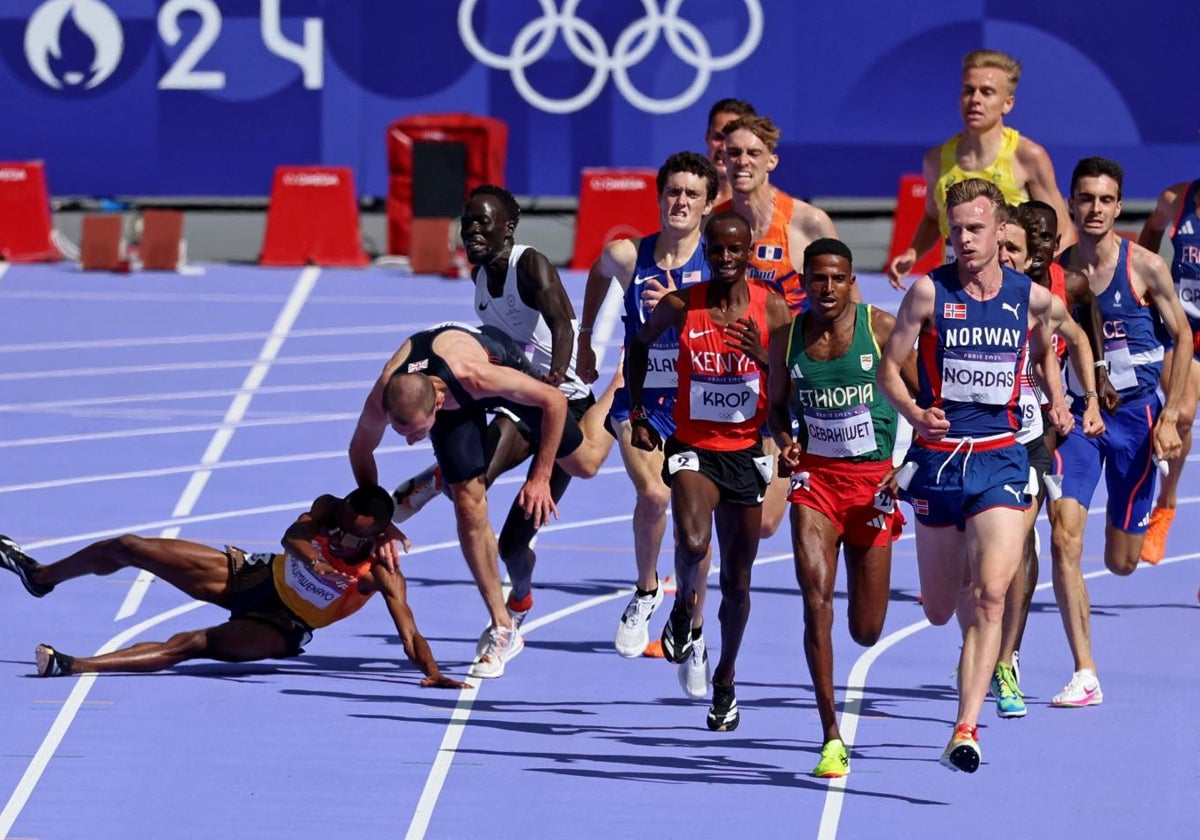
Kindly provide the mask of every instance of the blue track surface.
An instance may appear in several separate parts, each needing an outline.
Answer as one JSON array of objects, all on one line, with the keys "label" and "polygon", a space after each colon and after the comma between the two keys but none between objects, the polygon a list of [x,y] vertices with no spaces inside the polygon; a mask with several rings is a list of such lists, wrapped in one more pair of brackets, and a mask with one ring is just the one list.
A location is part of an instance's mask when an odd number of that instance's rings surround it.
[{"label": "blue track surface", "polygon": [[[31,599],[10,575],[0,576],[0,838],[423,837],[563,836],[605,838],[627,833],[661,837],[907,837],[990,830],[1010,836],[1187,837],[1200,833],[1195,698],[1200,695],[1195,557],[1196,466],[1184,476],[1167,562],[1119,581],[1102,570],[1102,517],[1091,516],[1084,559],[1093,604],[1092,633],[1106,698],[1103,706],[1079,711],[1050,710],[1048,700],[1070,677],[1071,661],[1049,586],[1048,551],[1021,656],[1029,717],[1004,723],[986,706],[981,733],[985,764],[975,776],[951,774],[936,764],[954,714],[958,630],[924,625],[910,535],[895,546],[892,601],[883,640],[870,652],[854,646],[845,627],[843,573],[834,643],[838,698],[861,691],[842,716],[854,769],[844,784],[811,779],[821,734],[801,646],[801,607],[785,528],[762,546],[754,575],[753,612],[736,675],[742,726],[728,735],[706,731],[707,702],[684,699],[671,666],[660,660],[623,660],[611,646],[632,579],[631,489],[615,450],[602,475],[567,492],[560,521],[542,532],[526,650],[501,677],[464,693],[421,689],[380,602],[321,632],[299,659],[249,665],[191,664],[163,674],[38,680],[31,675],[34,644],[45,642],[79,655],[223,621],[223,612],[130,572],[69,582],[43,600]],[[345,450],[363,398],[385,359],[407,335],[438,321],[473,317],[466,283],[382,272],[206,266],[198,276],[85,274],[65,267],[0,266],[0,529],[47,563],[101,537],[131,532],[267,551],[317,494],[351,489]],[[438,499],[406,527],[415,550],[404,562],[416,619],[447,671],[462,677],[487,617],[459,552],[448,504]],[[432,453],[389,434],[378,460],[388,487],[429,463]],[[863,276],[865,298],[892,307],[898,298],[877,276]],[[510,478],[492,491],[494,521],[501,517],[518,485]],[[710,647],[717,647],[715,590],[709,601]],[[578,306],[583,277],[564,278]],[[669,538],[659,569],[670,571]]]}]

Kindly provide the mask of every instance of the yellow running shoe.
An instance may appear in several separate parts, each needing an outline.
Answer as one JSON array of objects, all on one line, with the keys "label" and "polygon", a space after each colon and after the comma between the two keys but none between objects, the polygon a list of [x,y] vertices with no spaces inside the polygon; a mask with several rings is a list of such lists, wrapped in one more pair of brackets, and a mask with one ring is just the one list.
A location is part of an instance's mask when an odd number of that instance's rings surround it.
[{"label": "yellow running shoe", "polygon": [[818,764],[812,772],[813,777],[824,778],[840,778],[849,774],[850,768],[846,747],[841,739],[832,739],[824,744],[821,753],[821,758]]},{"label": "yellow running shoe", "polygon": [[1140,553],[1140,559],[1152,565],[1156,565],[1164,558],[1167,536],[1175,514],[1175,508],[1156,507],[1152,511],[1149,524]]},{"label": "yellow running shoe", "polygon": [[952,771],[962,771],[968,773],[974,773],[978,768],[982,759],[982,754],[978,739],[978,728],[964,723],[958,723],[955,728],[954,735],[940,758],[940,763]]}]

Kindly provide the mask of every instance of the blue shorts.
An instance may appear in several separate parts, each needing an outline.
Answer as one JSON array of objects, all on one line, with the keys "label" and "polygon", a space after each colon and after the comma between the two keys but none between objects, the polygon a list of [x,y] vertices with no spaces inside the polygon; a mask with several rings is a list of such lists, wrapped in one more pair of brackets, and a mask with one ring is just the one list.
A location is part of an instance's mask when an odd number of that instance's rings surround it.
[{"label": "blue shorts", "polygon": [[1105,414],[1106,432],[1091,440],[1083,436],[1081,418],[1076,415],[1076,427],[1058,446],[1054,454],[1055,471],[1063,475],[1062,495],[1089,507],[1103,468],[1108,496],[1108,518],[1113,527],[1130,534],[1145,533],[1153,503],[1156,470],[1153,460],[1152,431],[1161,407],[1157,394],[1152,392],[1123,401],[1114,414]]},{"label": "blue shorts", "polygon": [[988,509],[999,507],[1027,510],[1031,502],[1027,489],[1029,474],[1028,452],[1025,446],[1014,442],[995,448],[983,448],[964,445],[959,448],[930,448],[924,445],[912,445],[905,460],[916,463],[917,469],[901,498],[911,504],[918,522],[929,527],[954,527],[963,531],[967,519]]},{"label": "blue shorts", "polygon": [[[676,394],[675,390],[644,389],[643,396],[650,423],[664,441],[674,434],[676,427],[673,415]],[[622,385],[615,394],[606,425],[615,437],[617,424],[627,420],[631,406],[628,388]]]}]

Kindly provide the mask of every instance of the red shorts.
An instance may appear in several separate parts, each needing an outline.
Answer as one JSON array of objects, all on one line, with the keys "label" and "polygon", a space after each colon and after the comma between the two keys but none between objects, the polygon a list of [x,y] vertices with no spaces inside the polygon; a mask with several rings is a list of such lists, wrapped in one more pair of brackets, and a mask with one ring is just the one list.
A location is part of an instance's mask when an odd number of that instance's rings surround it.
[{"label": "red shorts", "polygon": [[838,530],[844,542],[859,547],[873,547],[886,545],[899,537],[905,520],[891,495],[877,489],[884,476],[892,467],[891,460],[856,462],[805,455],[797,472],[792,475],[788,501],[816,510],[830,520]]}]

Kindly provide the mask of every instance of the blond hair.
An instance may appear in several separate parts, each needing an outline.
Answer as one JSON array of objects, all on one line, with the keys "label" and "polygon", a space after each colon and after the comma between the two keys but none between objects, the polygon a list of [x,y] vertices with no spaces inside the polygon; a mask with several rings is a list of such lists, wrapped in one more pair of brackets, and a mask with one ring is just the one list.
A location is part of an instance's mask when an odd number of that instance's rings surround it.
[{"label": "blond hair", "polygon": [[767,148],[770,153],[774,154],[777,145],[781,137],[781,131],[770,118],[762,116],[743,116],[728,123],[723,127],[722,132],[727,139],[734,131],[745,130],[755,135]]},{"label": "blond hair", "polygon": [[1022,70],[1021,62],[1005,52],[989,50],[975,50],[965,55],[962,64],[962,71],[964,75],[969,69],[990,68],[999,69],[1005,74],[1010,86],[1010,92],[1015,90],[1019,81]]},{"label": "blond hair", "polygon": [[981,197],[985,197],[991,202],[997,222],[1003,222],[1007,217],[1007,207],[1005,198],[1001,190],[993,182],[978,178],[970,178],[958,182],[950,186],[946,192],[946,207],[947,213],[954,206],[969,203]]}]

